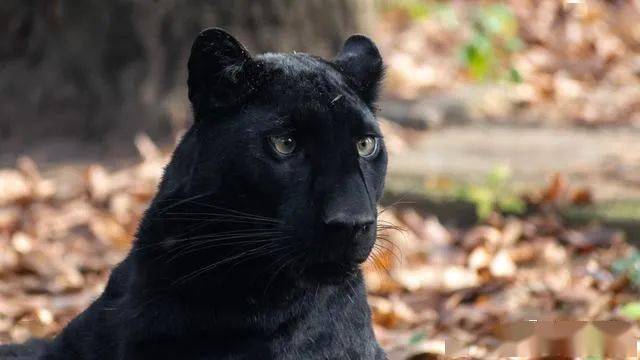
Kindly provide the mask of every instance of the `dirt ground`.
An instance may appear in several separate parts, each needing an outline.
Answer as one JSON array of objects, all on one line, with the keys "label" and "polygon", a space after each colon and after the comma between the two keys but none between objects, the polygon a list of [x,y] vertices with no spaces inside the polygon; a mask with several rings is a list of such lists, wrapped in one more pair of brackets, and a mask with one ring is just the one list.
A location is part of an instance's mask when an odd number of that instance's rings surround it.
[{"label": "dirt ground", "polygon": [[548,180],[550,175],[559,172],[567,175],[573,184],[591,187],[597,200],[640,198],[640,131],[627,128],[613,128],[596,130],[579,128],[522,127],[481,125],[442,128],[427,132],[411,144],[410,149],[390,159],[390,173],[396,175],[425,175],[429,177],[447,176],[460,181],[471,182],[481,181],[495,166],[504,165],[511,170],[515,187],[536,187]]}]

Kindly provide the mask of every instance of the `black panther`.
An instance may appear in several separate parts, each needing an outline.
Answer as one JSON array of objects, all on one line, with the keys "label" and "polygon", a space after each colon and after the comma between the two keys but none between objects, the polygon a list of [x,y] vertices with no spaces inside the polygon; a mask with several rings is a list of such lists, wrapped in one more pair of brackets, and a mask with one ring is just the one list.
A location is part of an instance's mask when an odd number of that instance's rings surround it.
[{"label": "black panther", "polygon": [[383,61],[374,43],[362,34],[350,37],[334,60],[329,61],[302,53],[283,54],[269,53],[252,57],[238,41],[221,29],[207,29],[195,39],[188,63],[188,88],[195,121],[175,150],[156,195],[142,220],[130,253],[113,271],[102,295],[50,342],[35,341],[25,345],[12,345],[0,350],[6,356],[52,360],[65,359],[382,359],[387,358],[374,337],[360,265],[367,259],[376,241],[377,202],[382,195],[388,155],[375,116],[375,102],[383,74]]}]

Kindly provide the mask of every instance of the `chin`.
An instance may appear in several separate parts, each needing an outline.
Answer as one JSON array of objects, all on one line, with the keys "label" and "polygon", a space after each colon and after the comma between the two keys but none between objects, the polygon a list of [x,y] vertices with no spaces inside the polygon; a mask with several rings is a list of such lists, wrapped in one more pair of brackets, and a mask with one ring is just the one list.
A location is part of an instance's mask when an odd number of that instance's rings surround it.
[{"label": "chin", "polygon": [[334,284],[341,283],[355,277],[359,273],[361,261],[360,261],[353,259],[355,260],[347,260],[311,263],[304,268],[301,275],[304,280],[311,283],[330,284]]}]

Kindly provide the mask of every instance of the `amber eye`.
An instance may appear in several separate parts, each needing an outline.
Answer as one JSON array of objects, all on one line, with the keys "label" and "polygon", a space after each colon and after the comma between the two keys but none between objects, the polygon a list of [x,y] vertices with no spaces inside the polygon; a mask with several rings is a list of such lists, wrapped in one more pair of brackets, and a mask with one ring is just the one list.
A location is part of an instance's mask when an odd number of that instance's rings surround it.
[{"label": "amber eye", "polygon": [[296,142],[294,138],[290,135],[283,135],[279,136],[270,136],[270,140],[273,147],[276,152],[281,155],[289,155],[293,153],[296,148]]},{"label": "amber eye", "polygon": [[366,136],[361,138],[356,141],[356,145],[359,156],[366,158],[371,158],[376,155],[378,148],[378,142],[377,138],[370,136]]}]

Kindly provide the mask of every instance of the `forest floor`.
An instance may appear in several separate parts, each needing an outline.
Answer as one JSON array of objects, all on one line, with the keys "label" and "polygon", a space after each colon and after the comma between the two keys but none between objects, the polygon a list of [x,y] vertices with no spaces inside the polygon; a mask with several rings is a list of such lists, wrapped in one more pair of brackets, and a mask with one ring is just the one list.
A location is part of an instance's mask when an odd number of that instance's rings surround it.
[{"label": "forest floor", "polygon": [[498,166],[507,167],[511,174],[512,185],[518,189],[535,188],[548,181],[551,174],[562,173],[576,186],[589,186],[597,200],[640,198],[640,130],[625,128],[601,129],[538,127],[517,127],[506,125],[477,124],[470,126],[453,126],[420,133],[419,138],[411,140],[405,151],[392,158],[389,164],[390,172],[397,176],[416,176],[447,177],[459,182],[477,183],[482,181]]},{"label": "forest floor", "polygon": [[[566,173],[568,183],[581,189],[579,199],[636,196],[638,187],[638,133],[613,129],[595,132],[583,129],[509,127],[479,124],[422,131],[409,130],[385,122],[383,128],[390,152],[390,179],[421,175],[448,179],[473,184],[482,182],[498,164],[508,166],[515,182],[526,179],[528,195],[522,198],[529,210],[517,216],[493,212],[476,223],[463,225],[436,217],[430,209],[400,200],[388,206],[379,220],[401,227],[384,233],[379,252],[364,266],[376,334],[393,359],[428,359],[444,353],[444,339],[457,339],[475,358],[487,358],[507,342],[500,335],[500,326],[518,320],[543,319],[636,319],[639,315],[636,307],[639,257],[620,228],[595,224],[578,226],[567,223],[557,210],[574,196],[553,174]],[[20,157],[15,165],[0,170],[0,182],[5,190],[0,196],[0,342],[22,341],[31,336],[52,336],[100,292],[111,268],[126,254],[138,222],[155,189],[168,153],[157,148],[149,138],[140,135],[134,142],[140,156],[100,162],[89,151],[70,164],[52,161],[57,154],[45,146],[26,153],[34,157]],[[593,194],[585,186],[597,184]]]}]

